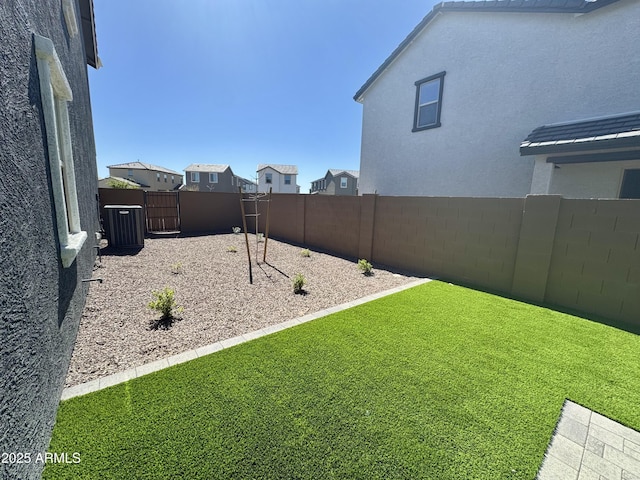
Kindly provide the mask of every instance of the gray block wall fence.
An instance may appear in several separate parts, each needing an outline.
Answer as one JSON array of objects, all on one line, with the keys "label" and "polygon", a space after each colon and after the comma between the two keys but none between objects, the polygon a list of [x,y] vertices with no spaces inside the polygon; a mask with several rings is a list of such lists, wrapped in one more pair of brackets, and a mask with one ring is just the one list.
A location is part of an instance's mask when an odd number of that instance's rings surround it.
[{"label": "gray block wall fence", "polygon": [[[99,229],[96,160],[85,53],[81,34],[71,39],[67,33],[60,0],[10,0],[0,2],[0,177],[0,253],[2,269],[0,282],[0,453],[29,452],[32,456],[31,463],[0,464],[0,479],[40,479],[43,464],[34,462],[35,455],[47,451],[88,288],[100,288],[80,280],[91,277],[96,251],[95,232]],[[47,37],[53,41],[74,96],[68,107],[79,204],[80,223],[88,238],[73,264],[63,269],[60,258],[46,139],[33,37],[34,33]],[[79,21],[79,5],[75,4]]]}]

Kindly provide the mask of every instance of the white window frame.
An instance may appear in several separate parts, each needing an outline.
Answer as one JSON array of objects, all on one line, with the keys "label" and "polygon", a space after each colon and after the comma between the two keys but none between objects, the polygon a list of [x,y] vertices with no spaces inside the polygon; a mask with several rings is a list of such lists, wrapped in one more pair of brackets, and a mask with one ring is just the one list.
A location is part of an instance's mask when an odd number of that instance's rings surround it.
[{"label": "white window frame", "polygon": [[340,177],[340,188],[344,189],[348,188],[348,178],[346,177]]},{"label": "white window frame", "polygon": [[216,172],[209,172],[209,183],[218,183],[218,173]]},{"label": "white window frame", "polygon": [[190,172],[191,176],[191,182],[196,183],[200,183],[199,172]]},{"label": "white window frame", "polygon": [[45,126],[52,186],[61,259],[64,269],[72,265],[87,238],[87,232],[81,230],[75,175],[68,109],[67,103],[73,100],[71,89],[52,41],[48,38],[33,34],[40,87],[43,114]]},{"label": "white window frame", "polygon": [[288,174],[285,174],[284,177],[284,184],[287,185],[291,185],[292,183],[292,175]]},{"label": "white window frame", "polygon": [[273,180],[272,173],[268,172],[269,173],[265,173],[265,183],[268,184],[272,184]]}]

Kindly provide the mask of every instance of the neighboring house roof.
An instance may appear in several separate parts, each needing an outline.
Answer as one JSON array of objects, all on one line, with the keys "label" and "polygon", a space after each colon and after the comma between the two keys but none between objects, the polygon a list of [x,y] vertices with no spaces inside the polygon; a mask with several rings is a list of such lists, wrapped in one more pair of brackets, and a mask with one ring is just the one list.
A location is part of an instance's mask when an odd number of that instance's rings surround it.
[{"label": "neighboring house roof", "polygon": [[185,171],[193,172],[222,173],[231,167],[229,165],[217,164],[192,164],[185,168]]},{"label": "neighboring house roof", "polygon": [[256,182],[247,179],[243,177],[237,176],[237,177],[240,181],[244,183],[249,184],[257,185]]},{"label": "neighboring house roof", "polygon": [[463,1],[443,2],[436,5],[432,9],[414,29],[400,44],[354,95],[354,100],[362,103],[362,96],[365,92],[390,65],[439,14],[445,12],[478,12],[557,13],[585,14],[618,1],[618,0],[499,0],[495,1],[473,1],[467,2]]},{"label": "neighboring house roof", "polygon": [[100,179],[99,178],[99,182],[107,182],[110,180],[115,180],[123,182],[136,187],[146,187],[148,188],[150,186],[130,179],[116,176],[111,176]]},{"label": "neighboring house roof", "polygon": [[149,170],[172,174],[177,175],[182,175],[182,173],[178,172],[162,167],[137,161],[135,162],[130,162],[126,163],[107,166],[107,168],[119,168],[124,169],[145,170]]},{"label": "neighboring house roof", "polygon": [[256,171],[260,171],[267,168],[270,168],[282,174],[287,174],[296,175],[298,174],[298,170],[297,166],[293,165],[289,165],[267,164],[259,164]]},{"label": "neighboring house roof", "polygon": [[640,112],[634,112],[617,115],[584,120],[546,125],[534,129],[520,145],[520,152],[522,156],[546,153],[570,152],[603,149],[633,147],[640,147]]},{"label": "neighboring house roof", "polygon": [[340,175],[342,174],[346,174],[351,176],[355,178],[359,178],[359,171],[357,170],[347,170],[333,169],[329,169],[329,173],[331,173],[331,175],[335,177]]}]

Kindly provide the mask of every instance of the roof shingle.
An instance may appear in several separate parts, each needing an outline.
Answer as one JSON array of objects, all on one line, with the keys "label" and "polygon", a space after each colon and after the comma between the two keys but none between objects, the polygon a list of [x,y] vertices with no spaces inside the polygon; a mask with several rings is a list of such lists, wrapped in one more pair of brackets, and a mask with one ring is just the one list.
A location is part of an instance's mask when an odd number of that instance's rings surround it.
[{"label": "roof shingle", "polygon": [[289,165],[267,164],[259,164],[256,171],[260,171],[266,168],[271,168],[281,174],[285,174],[298,175],[298,169],[296,165]]},{"label": "roof shingle", "polygon": [[632,112],[623,114],[578,121],[544,125],[533,130],[521,144],[520,149],[521,155],[530,155],[540,153],[552,153],[562,151],[580,150],[600,148],[612,148],[634,146],[640,146],[640,112]]},{"label": "roof shingle", "polygon": [[181,173],[162,167],[142,162],[137,161],[135,162],[131,162],[120,164],[106,166],[109,168],[132,169],[135,170],[150,170],[177,175],[182,175]]},{"label": "roof shingle", "polygon": [[222,173],[231,167],[225,164],[191,164],[185,168],[185,172],[201,172]]}]

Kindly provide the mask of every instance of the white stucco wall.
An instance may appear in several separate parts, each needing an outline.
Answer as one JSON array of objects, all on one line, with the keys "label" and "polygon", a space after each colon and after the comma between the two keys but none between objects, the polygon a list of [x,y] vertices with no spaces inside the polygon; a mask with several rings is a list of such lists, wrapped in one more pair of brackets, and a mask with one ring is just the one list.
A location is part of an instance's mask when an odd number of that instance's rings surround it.
[{"label": "white stucco wall", "polygon": [[[272,193],[297,193],[297,175],[291,175],[291,185],[285,185],[285,175],[269,167],[268,167],[258,171],[258,192],[268,192],[270,187],[272,187]],[[267,185],[266,181],[266,173],[272,173],[272,183]]]},{"label": "white stucco wall", "polygon": [[[624,0],[586,15],[470,12],[446,12],[439,15],[364,93],[360,178],[360,193],[377,193],[383,195],[490,196],[506,197],[527,195],[532,184],[534,158],[519,156],[519,145],[534,128],[546,124],[640,110],[640,89],[636,86],[640,75],[640,56],[636,53],[640,38],[640,0]],[[441,127],[412,133],[414,113],[416,81],[445,70]]]},{"label": "white stucco wall", "polygon": [[531,193],[542,194],[560,194],[567,198],[619,198],[620,190],[625,169],[640,169],[640,152],[638,152],[638,160],[591,163],[561,164],[556,168],[551,164],[546,162],[546,156],[540,156],[536,157],[534,180]]}]

